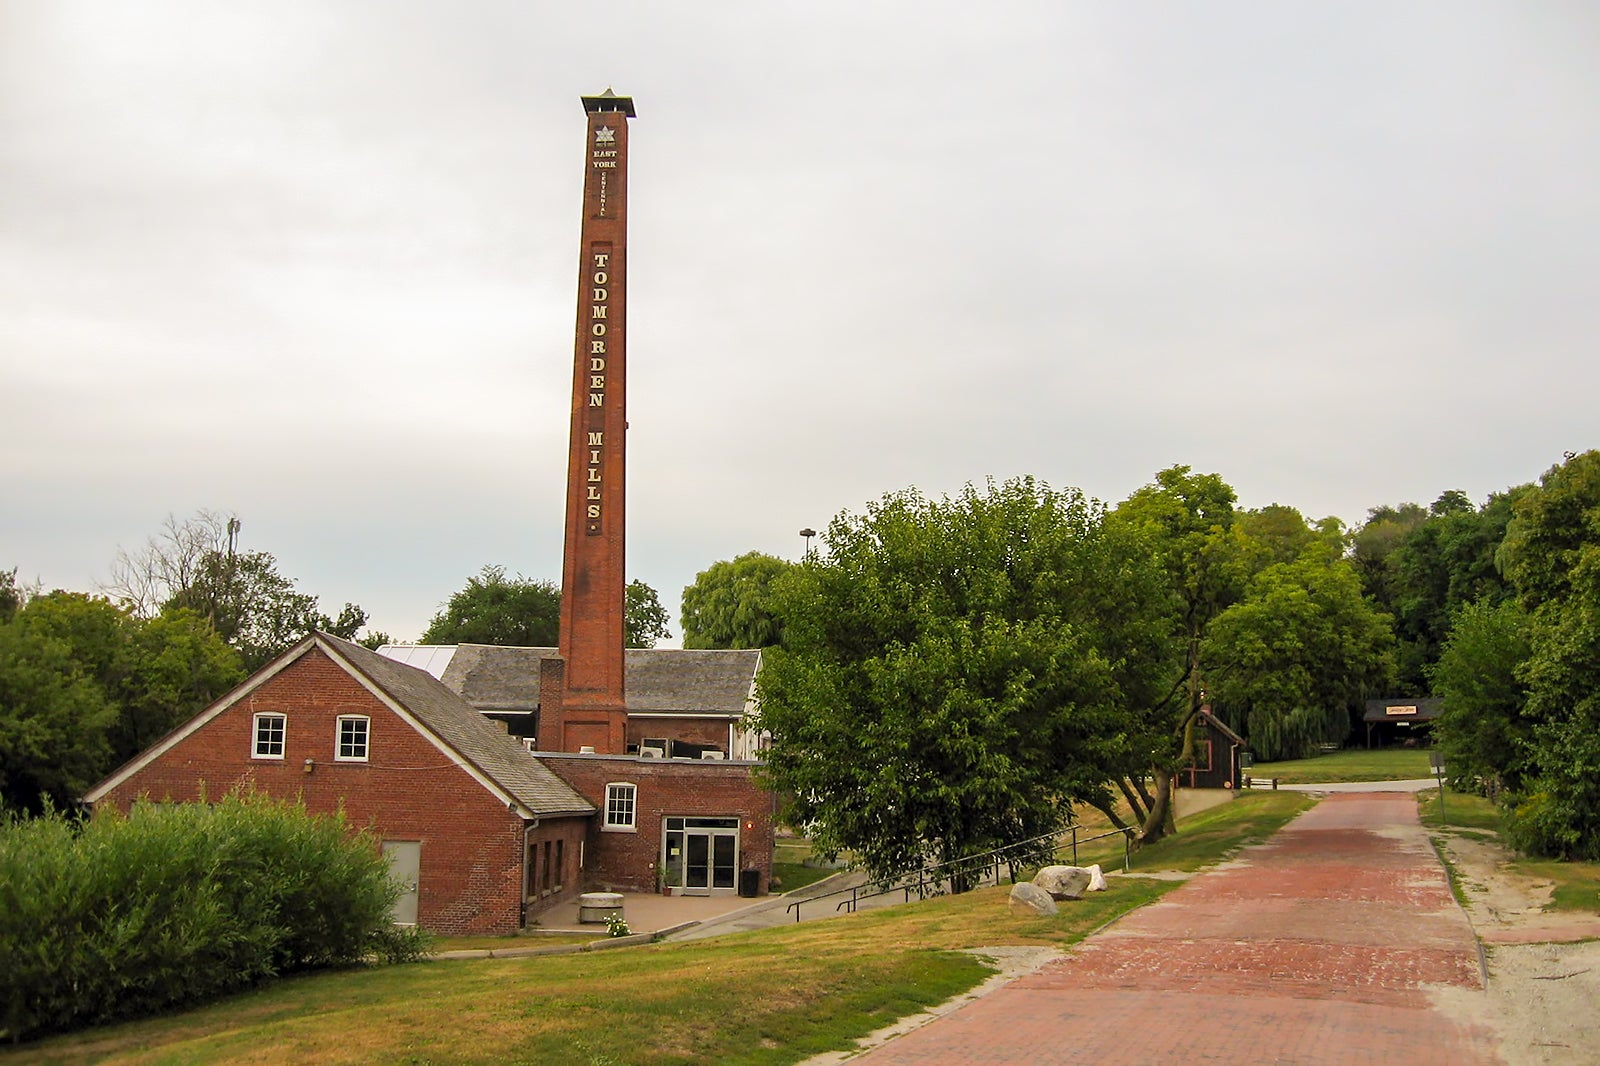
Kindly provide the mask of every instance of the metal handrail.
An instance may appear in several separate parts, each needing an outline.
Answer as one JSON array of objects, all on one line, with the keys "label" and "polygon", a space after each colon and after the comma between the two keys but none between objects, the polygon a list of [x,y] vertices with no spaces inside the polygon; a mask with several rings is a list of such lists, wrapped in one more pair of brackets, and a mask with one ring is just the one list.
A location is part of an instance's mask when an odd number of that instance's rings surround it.
[{"label": "metal handrail", "polygon": [[[908,903],[915,889],[920,899],[926,899],[928,887],[943,885],[949,877],[948,872],[929,877],[946,867],[973,872],[977,883],[982,883],[992,870],[994,884],[1000,882],[999,865],[1012,852],[1054,838],[1052,857],[1066,847],[1071,847],[1073,864],[1077,866],[1079,845],[1117,835],[1124,837],[1124,873],[1131,868],[1131,843],[1136,831],[1130,828],[1114,829],[1085,838],[1078,838],[1079,825],[1068,826],[1071,837],[1070,843],[1062,843],[1060,834],[1048,834],[1002,846],[976,855],[924,866],[880,879],[797,900],[786,906],[785,911],[794,911],[797,923],[801,920],[800,908],[804,904],[848,894],[849,898],[841,900],[835,907],[836,912],[854,913],[859,901],[902,890]],[[914,874],[916,882],[909,880]]]}]

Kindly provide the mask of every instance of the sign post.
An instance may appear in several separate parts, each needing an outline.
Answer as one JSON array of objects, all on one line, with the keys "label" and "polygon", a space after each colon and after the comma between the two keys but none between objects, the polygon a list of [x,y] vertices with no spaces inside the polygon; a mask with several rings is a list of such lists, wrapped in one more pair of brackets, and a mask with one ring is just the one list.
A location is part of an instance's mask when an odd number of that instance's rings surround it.
[{"label": "sign post", "polygon": [[1448,825],[1447,813],[1445,803],[1445,789],[1443,779],[1443,775],[1445,767],[1443,754],[1435,750],[1429,753],[1430,766],[1435,773],[1438,783],[1441,812],[1441,819],[1444,824]]}]

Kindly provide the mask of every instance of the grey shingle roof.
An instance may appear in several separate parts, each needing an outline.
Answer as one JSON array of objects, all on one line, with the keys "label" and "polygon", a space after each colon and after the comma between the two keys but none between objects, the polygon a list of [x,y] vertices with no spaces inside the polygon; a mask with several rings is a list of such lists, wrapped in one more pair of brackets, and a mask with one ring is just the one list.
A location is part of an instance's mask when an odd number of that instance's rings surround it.
[{"label": "grey shingle roof", "polygon": [[[761,657],[759,650],[629,649],[624,656],[626,703],[630,714],[671,713],[737,718],[744,713]],[[541,659],[558,654],[555,648],[526,648],[463,644],[458,647],[442,677],[443,683],[480,711],[533,711],[539,704],[539,666]]]},{"label": "grey shingle roof", "polygon": [[537,815],[590,814],[597,809],[525,750],[518,741],[466,703],[459,695],[424,671],[394,661],[353,643],[320,632],[316,637],[325,650],[368,679],[466,761]]}]

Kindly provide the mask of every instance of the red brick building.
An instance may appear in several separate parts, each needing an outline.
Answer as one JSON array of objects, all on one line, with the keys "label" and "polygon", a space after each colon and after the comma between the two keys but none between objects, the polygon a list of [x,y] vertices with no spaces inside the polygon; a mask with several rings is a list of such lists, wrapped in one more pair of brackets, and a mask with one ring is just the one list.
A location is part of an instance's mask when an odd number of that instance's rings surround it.
[{"label": "red brick building", "polygon": [[453,646],[391,645],[379,653],[427,669],[482,714],[502,721],[552,771],[593,804],[599,812],[591,831],[585,875],[587,886],[650,891],[659,876],[672,890],[692,894],[765,893],[771,876],[774,797],[750,776],[763,745],[763,737],[746,729],[744,719],[751,707],[762,654],[756,650],[629,649],[625,654],[627,749],[621,753],[545,750],[552,710],[545,701],[544,664],[559,655],[556,649],[465,645]]},{"label": "red brick building", "polygon": [[373,826],[408,892],[397,907],[396,919],[443,933],[513,933],[529,914],[581,890],[595,806],[534,758],[498,723],[490,722],[430,675],[326,634],[307,637],[189,722],[170,733],[85,794],[89,803],[126,809],[134,800],[195,801],[243,786],[286,799],[301,799],[312,812],[330,813],[342,807],[353,824]]}]

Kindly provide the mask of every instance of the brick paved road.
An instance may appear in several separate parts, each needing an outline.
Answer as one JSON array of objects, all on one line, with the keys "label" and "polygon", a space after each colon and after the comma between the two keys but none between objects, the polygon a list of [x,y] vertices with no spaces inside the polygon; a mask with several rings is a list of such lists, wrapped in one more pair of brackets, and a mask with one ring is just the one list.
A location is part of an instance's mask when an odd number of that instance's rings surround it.
[{"label": "brick paved road", "polygon": [[1463,1065],[1501,1062],[1492,1032],[1458,1026],[1431,1009],[1425,985],[1483,987],[1476,942],[1418,821],[1410,794],[1331,795],[1260,847],[1247,849],[1235,863],[1199,875],[1179,889],[1081,944],[1071,955],[854,1060],[872,1066],[939,1063],[1394,1063]]}]

